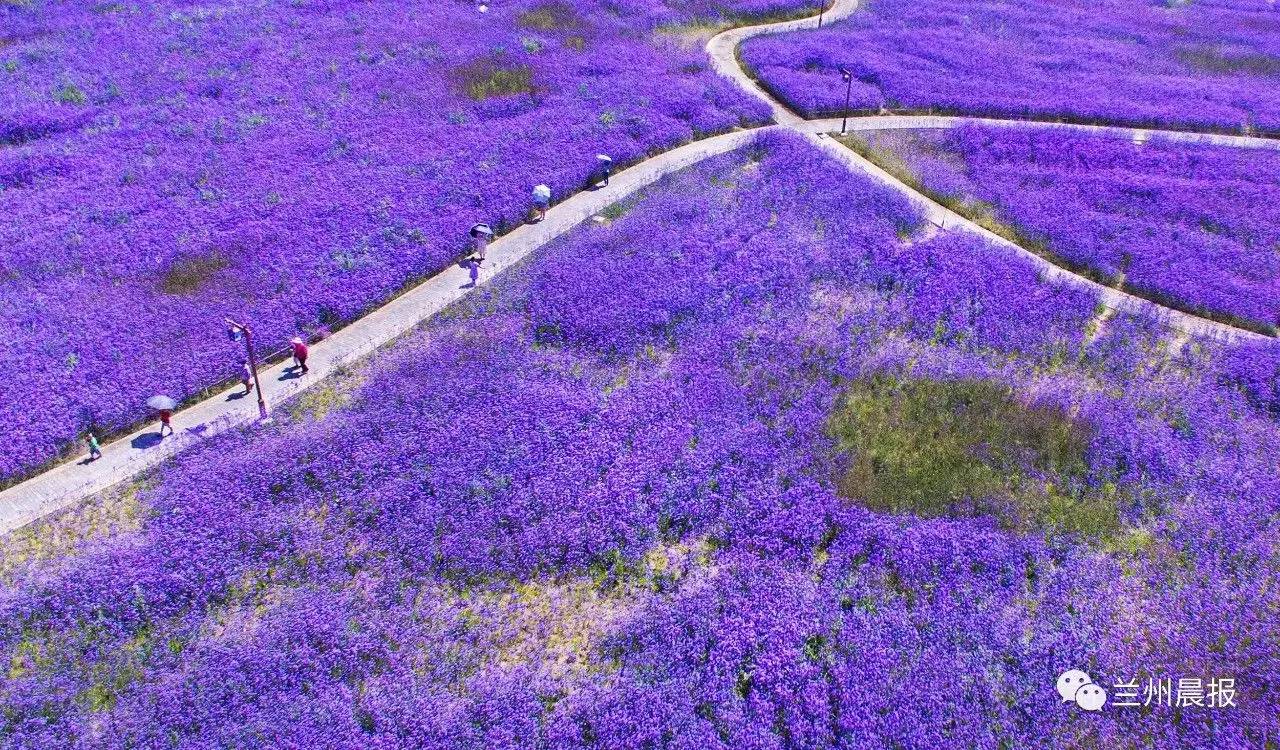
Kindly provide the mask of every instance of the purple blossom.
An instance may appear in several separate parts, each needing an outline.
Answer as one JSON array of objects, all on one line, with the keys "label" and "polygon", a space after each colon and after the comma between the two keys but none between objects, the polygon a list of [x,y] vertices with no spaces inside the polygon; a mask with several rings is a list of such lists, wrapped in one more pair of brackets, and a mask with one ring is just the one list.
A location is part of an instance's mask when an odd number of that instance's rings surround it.
[{"label": "purple blossom", "polygon": [[[1166,335],[1150,320],[1117,317],[1086,338],[1096,299],[1039,281],[1025,260],[963,236],[911,241],[921,222],[901,198],[848,173],[797,138],[772,137],[670,177],[604,225],[584,225],[370,362],[321,400],[299,402],[290,421],[213,439],[176,458],[137,492],[145,513],[137,530],[94,536],[51,560],[4,558],[0,650],[6,672],[0,732],[13,747],[724,747],[1056,747],[1068,742],[1105,745],[1140,736],[1177,747],[1243,746],[1277,730],[1275,521],[1280,504],[1275,423],[1221,377],[1231,350],[1176,355],[1141,342]],[[1064,405],[1093,426],[1086,481],[1114,484],[1134,499],[1115,538],[1099,541],[1009,532],[987,517],[924,518],[873,513],[838,493],[829,418],[848,381],[871,374],[1000,381],[1026,400]],[[1235,676],[1241,689],[1236,709],[1081,712],[1061,704],[1052,684],[1070,666],[1109,682],[1137,675]],[[610,274],[636,274],[645,284],[606,284]],[[609,317],[616,305],[634,305],[635,318]]]},{"label": "purple blossom", "polygon": [[1174,308],[1272,333],[1280,314],[1280,207],[1280,154],[1275,151],[1187,145],[1153,139],[1141,145],[1069,130],[969,125],[946,131],[891,132],[867,135],[873,146],[893,152],[928,192],[971,213],[988,214],[1034,249],[1083,274]]},{"label": "purple blossom", "polygon": [[1120,0],[1050,2],[1046,0],[954,4],[938,1],[876,0],[845,21],[819,29],[751,39],[742,47],[742,57],[769,89],[794,108],[808,116],[841,114],[847,93],[837,68],[844,66],[854,72],[851,107],[860,111],[902,110],[1233,131],[1280,131],[1280,15],[1262,0],[1199,2]]},{"label": "purple blossom", "polygon": [[494,3],[484,15],[469,1],[370,4],[341,2],[193,6],[183,3],[6,3],[0,10],[0,241],[0,326],[5,332],[0,369],[12,374],[0,399],[0,430],[10,439],[0,459],[0,478],[11,478],[54,458],[86,428],[119,431],[146,415],[142,402],[156,392],[187,400],[235,374],[240,354],[226,342],[222,321],[228,314],[254,325],[262,349],[275,353],[295,334],[309,335],[348,322],[414,281],[443,269],[463,251],[466,228],[478,220],[507,228],[523,220],[531,186],[545,183],[561,196],[582,188],[601,150],[622,166],[701,135],[765,121],[769,110],[709,70],[702,51],[659,27],[722,16],[781,12],[792,6],[779,0],[680,3],[529,0]]}]

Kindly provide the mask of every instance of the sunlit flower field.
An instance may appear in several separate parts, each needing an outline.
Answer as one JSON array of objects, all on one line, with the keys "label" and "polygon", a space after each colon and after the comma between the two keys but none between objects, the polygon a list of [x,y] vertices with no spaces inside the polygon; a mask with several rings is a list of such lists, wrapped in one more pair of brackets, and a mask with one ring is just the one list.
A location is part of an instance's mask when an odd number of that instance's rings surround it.
[{"label": "sunlit flower field", "polygon": [[[1028,122],[863,130],[844,135],[766,127],[618,199],[606,191],[563,232],[368,356],[311,379],[265,421],[221,432],[0,538],[0,747],[26,750],[179,748],[656,750],[1275,749],[1280,728],[1280,208],[1280,154],[1260,140],[1247,149]],[[240,371],[241,341],[227,341],[224,316],[250,319],[268,352],[301,335],[315,345],[414,284],[458,263],[476,221],[503,233],[527,221],[532,186],[548,185],[555,209],[589,187],[600,152],[625,170],[693,141],[770,122],[770,104],[715,72],[704,45],[719,29],[816,13],[816,6],[781,0],[244,1],[127,3],[0,2],[0,480],[16,484],[0,509],[94,428],[110,461],[157,392],[192,402]],[[747,67],[804,116],[839,111],[840,64],[855,64],[856,106],[1258,132],[1277,128],[1276,10],[1246,2],[985,3],[968,7],[876,0],[818,30],[755,37],[739,50]],[[935,219],[926,199],[934,199],[1013,243]],[[1133,294],[1131,306],[1108,305],[1109,286]]]},{"label": "sunlit flower field", "polygon": [[86,429],[118,430],[146,415],[143,400],[159,391],[183,400],[236,373],[240,363],[223,330],[224,316],[256,320],[259,343],[269,351],[282,348],[292,335],[321,336],[459,257],[473,222],[509,225],[523,221],[533,185],[546,184],[560,197],[585,185],[602,150],[621,166],[693,138],[767,120],[768,109],[711,72],[700,46],[684,41],[680,24],[708,18],[776,13],[787,6],[775,0],[665,4],[657,1],[499,2],[482,15],[470,2],[354,2],[100,3],[39,1],[0,4],[0,325],[0,370],[14,374],[0,393],[0,429],[9,439],[0,459],[0,480],[52,460]]},{"label": "sunlit flower field", "polygon": [[985,0],[957,4],[940,0],[862,0],[860,11],[847,22],[805,32],[750,40],[741,50],[742,59],[779,97],[807,115],[838,114],[843,108],[847,89],[836,70],[843,65],[855,74],[850,105],[856,110],[920,111],[1226,131],[1280,132],[1280,12],[1270,0]]}]

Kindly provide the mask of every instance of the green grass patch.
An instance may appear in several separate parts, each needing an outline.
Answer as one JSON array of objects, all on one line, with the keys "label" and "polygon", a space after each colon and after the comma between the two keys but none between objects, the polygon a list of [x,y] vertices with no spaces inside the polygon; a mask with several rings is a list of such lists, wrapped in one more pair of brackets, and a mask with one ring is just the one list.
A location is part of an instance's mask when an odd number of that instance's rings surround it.
[{"label": "green grass patch", "polygon": [[1120,528],[1118,493],[1111,485],[1095,491],[1084,484],[1088,469],[1084,456],[1094,430],[1055,407],[1023,404],[1009,388],[993,381],[913,379],[879,376],[853,382],[829,421],[829,430],[845,458],[838,481],[840,496],[880,512],[913,514],[925,517],[994,517],[1003,528],[1024,532],[1081,534],[1091,538],[1111,538]]},{"label": "green grass patch", "polygon": [[532,70],[528,65],[509,61],[500,55],[489,55],[454,68],[454,75],[460,91],[473,100],[480,101],[491,98],[527,93],[533,93],[535,89]]},{"label": "green grass patch", "polygon": [[541,4],[519,15],[517,21],[517,25],[522,28],[541,31],[569,31],[581,29],[584,25],[584,21],[576,9],[571,4],[557,0]]},{"label": "green grass patch", "polygon": [[304,420],[319,421],[332,412],[345,407],[363,382],[364,377],[341,368],[330,377],[308,389],[289,401],[286,408],[291,422]]},{"label": "green grass patch", "polygon": [[54,93],[54,97],[59,103],[64,104],[82,105],[88,101],[86,93],[75,84],[70,82],[66,82],[58,86]]},{"label": "green grass patch", "polygon": [[0,538],[0,585],[11,585],[22,572],[45,563],[68,558],[81,553],[89,546],[96,542],[139,531],[150,516],[150,509],[140,496],[147,486],[145,481],[135,481],[113,489],[90,500],[46,517],[38,522],[19,528]]},{"label": "green grass patch", "polygon": [[1260,76],[1280,76],[1280,56],[1258,53],[1251,53],[1232,55],[1225,54],[1220,47],[1206,45],[1180,49],[1175,52],[1176,58],[1185,65],[1196,70],[1222,74],[1240,74]]},{"label": "green grass patch", "polygon": [[641,203],[645,196],[638,193],[614,202],[605,207],[597,214],[597,227],[607,227],[627,216],[633,209]]},{"label": "green grass patch", "polygon": [[182,258],[175,260],[161,277],[160,288],[164,293],[174,295],[188,295],[196,293],[207,286],[213,279],[216,274],[229,266],[230,262],[221,252],[214,251],[205,255]]},{"label": "green grass patch", "polygon": [[522,28],[547,33],[565,33],[562,43],[564,47],[576,51],[582,51],[588,45],[589,25],[573,6],[560,0],[545,2],[518,16],[517,25]]},{"label": "green grass patch", "polygon": [[627,214],[634,205],[627,201],[616,201],[605,207],[599,214],[610,221],[617,221]]}]

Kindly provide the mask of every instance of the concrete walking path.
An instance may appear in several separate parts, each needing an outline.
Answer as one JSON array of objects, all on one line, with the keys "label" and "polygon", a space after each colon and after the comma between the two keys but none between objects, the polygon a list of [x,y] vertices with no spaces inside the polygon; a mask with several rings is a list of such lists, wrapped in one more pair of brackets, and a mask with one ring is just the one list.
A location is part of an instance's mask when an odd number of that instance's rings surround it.
[{"label": "concrete walking path", "polygon": [[[988,230],[921,193],[827,135],[845,127],[849,132],[892,129],[946,129],[969,123],[997,126],[1067,129],[1142,143],[1156,138],[1180,143],[1280,150],[1280,140],[1254,137],[1042,121],[931,115],[877,115],[805,120],[763,89],[741,66],[737,48],[744,40],[763,35],[815,28],[813,17],[780,23],[741,27],[720,32],[706,43],[715,71],[735,81],[743,89],[769,104],[776,120],[785,128],[805,134],[810,141],[846,166],[908,196],[925,214],[926,219],[944,231],[956,229],[973,233],[1032,262],[1045,280],[1087,288],[1097,294],[1102,305],[1113,312],[1157,312],[1166,325],[1182,335],[1231,340],[1275,340],[1268,336],[1173,309],[1083,277]],[[860,0],[835,0],[825,17],[833,22],[856,13]]]},{"label": "concrete walking path", "polygon": [[[1274,339],[1259,334],[1186,314],[1096,283],[1071,272],[987,230],[922,195],[827,135],[840,128],[841,118],[804,120],[762,89],[738,64],[737,45],[751,37],[816,27],[815,17],[796,20],[730,29],[713,36],[706,44],[714,69],[769,105],[779,125],[733,132],[700,140],[658,155],[616,174],[606,188],[578,193],[551,209],[541,223],[522,226],[491,244],[479,280],[481,284],[614,203],[676,171],[743,146],[765,131],[782,130],[796,131],[855,172],[865,174],[907,195],[922,209],[927,219],[944,231],[955,229],[972,232],[1035,263],[1046,280],[1092,288],[1109,310],[1157,311],[1178,334],[1229,339]],[[103,457],[93,463],[72,460],[0,492],[0,534],[8,532],[156,466],[182,450],[228,430],[252,424],[257,420],[256,396],[234,397],[238,386],[177,411],[173,419],[175,434],[157,442],[155,427],[148,427],[103,446]],[[468,271],[455,266],[443,271],[310,348],[308,375],[291,377],[284,362],[261,372],[265,398],[273,408],[316,384],[337,369],[369,355],[470,292]],[[1180,142],[1252,148],[1280,148],[1280,141],[1262,138],[1018,120],[924,115],[879,115],[849,117],[849,130],[950,128],[966,122],[1077,129],[1137,141],[1160,137]],[[859,0],[836,0],[824,14],[824,23],[844,19],[857,10]]]},{"label": "concrete walking path", "polygon": [[[179,410],[173,416],[174,435],[157,440],[158,423],[103,445],[103,457],[89,464],[74,459],[0,492],[0,534],[6,533],[154,467],[180,451],[231,429],[253,424],[257,419],[256,395],[232,397],[243,390],[239,385]],[[293,378],[287,371],[288,361],[260,371],[264,395],[271,408],[317,384],[337,369],[369,355],[470,292],[468,270],[453,265],[325,339],[310,346],[308,375]],[[545,244],[562,235],[614,203],[676,171],[743,146],[768,128],[732,132],[683,145],[615,174],[606,188],[581,192],[550,209],[542,222],[522,226],[490,243],[478,283],[483,284]]]},{"label": "concrete walking path", "polygon": [[[817,28],[813,17],[792,21],[735,28],[717,34],[709,40],[706,47],[715,71],[735,81],[745,91],[768,103],[779,125],[804,134],[811,142],[850,168],[906,195],[924,212],[926,219],[944,231],[956,229],[972,232],[1033,262],[1046,280],[1089,288],[1112,314],[1119,311],[1142,312],[1157,311],[1167,325],[1180,335],[1232,340],[1275,340],[1269,336],[1179,311],[1083,277],[990,231],[924,195],[845,146],[826,136],[844,127],[848,132],[894,129],[950,129],[969,122],[992,126],[1065,129],[1140,143],[1160,139],[1179,143],[1261,149],[1280,149],[1280,139],[1118,126],[1074,124],[1049,121],[937,115],[862,115],[845,118],[804,119],[766,91],[745,69],[737,55],[740,43],[756,36]],[[826,22],[840,21],[858,11],[859,0],[836,0],[825,13]]]},{"label": "concrete walking path", "polygon": [[1045,281],[1085,288],[1097,295],[1101,304],[1115,312],[1148,313],[1156,311],[1166,326],[1181,334],[1227,341],[1275,341],[1272,337],[1203,318],[1166,307],[1081,276],[1040,256],[1005,238],[992,232],[902,183],[898,179],[825,133],[805,133],[812,143],[852,170],[866,175],[903,193],[923,211],[926,219],[944,231],[958,229],[979,235],[992,244],[1010,251],[1032,263]]},{"label": "concrete walking path", "polygon": [[[785,126],[800,126],[806,121],[764,90],[755,79],[745,71],[737,55],[739,45],[748,39],[759,36],[816,28],[818,18],[811,16],[784,22],[753,25],[729,29],[715,35],[707,42],[706,49],[711,59],[713,69],[719,74],[736,82],[743,90],[767,103],[772,110],[775,122]],[[846,18],[858,10],[859,0],[835,0],[822,16],[824,25]]]},{"label": "concrete walking path", "polygon": [[[851,132],[873,130],[912,129],[949,129],[968,123],[990,126],[1069,130],[1139,143],[1163,140],[1182,144],[1254,149],[1280,150],[1280,139],[1259,137],[1108,125],[1073,124],[1046,120],[987,118],[962,116],[926,115],[897,115],[888,114],[850,116],[846,129]],[[812,120],[804,120],[794,125],[794,129],[808,133],[834,133],[840,130],[843,118],[827,118]]]}]

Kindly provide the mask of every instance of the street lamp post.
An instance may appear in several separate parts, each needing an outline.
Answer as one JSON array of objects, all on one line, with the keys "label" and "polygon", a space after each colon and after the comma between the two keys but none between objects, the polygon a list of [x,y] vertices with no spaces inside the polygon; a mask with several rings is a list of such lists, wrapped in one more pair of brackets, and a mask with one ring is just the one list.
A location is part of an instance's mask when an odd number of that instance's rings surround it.
[{"label": "street lamp post", "polygon": [[825,10],[826,0],[818,0],[819,9],[818,22],[817,26],[820,28],[822,27],[823,17]]},{"label": "street lamp post", "polygon": [[229,327],[228,332],[231,340],[235,341],[243,337],[252,374],[257,394],[257,401],[261,420],[268,420],[268,411],[260,381],[254,348],[252,341],[252,332],[249,326],[240,323],[230,318],[225,318]]},{"label": "street lamp post", "polygon": [[846,84],[846,99],[844,109],[844,115],[842,121],[841,133],[844,134],[846,133],[851,97],[851,86],[853,78],[852,72],[844,67],[840,67],[839,70],[843,80]]}]

